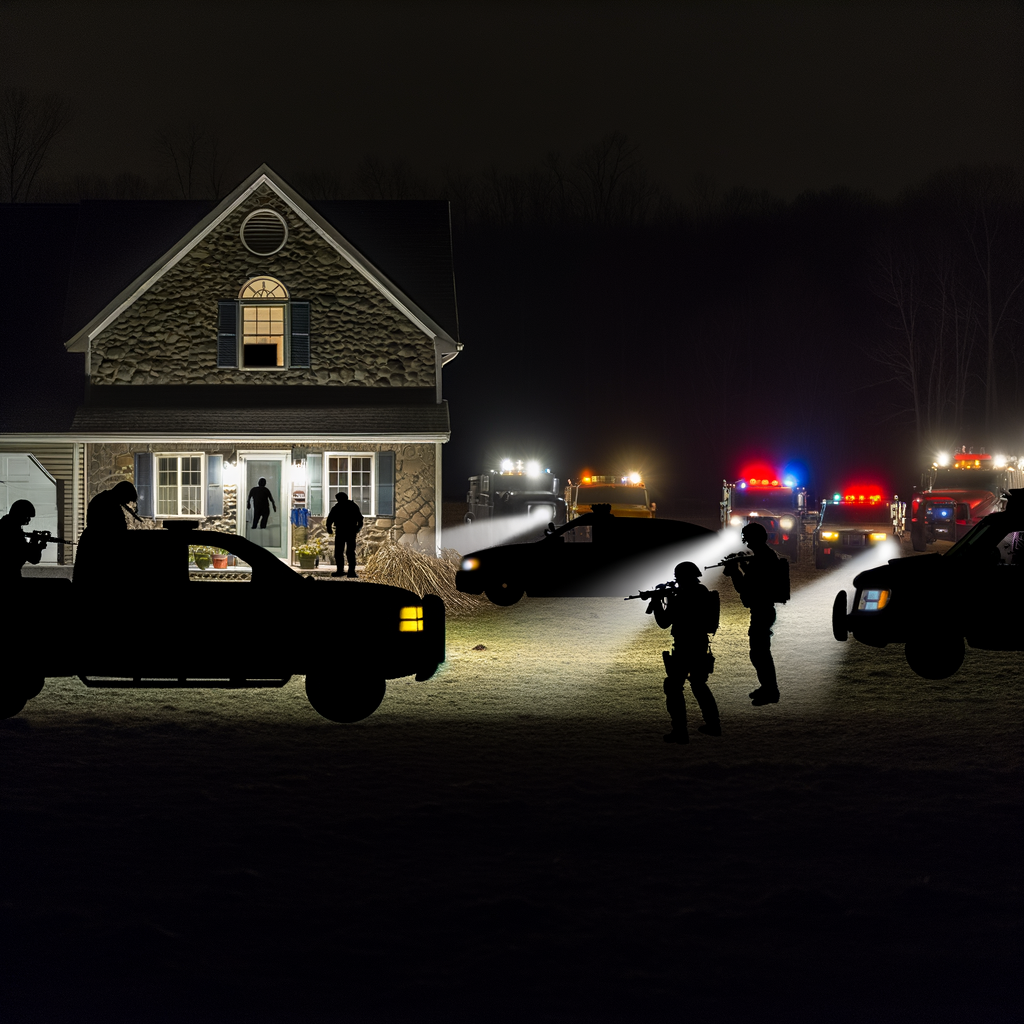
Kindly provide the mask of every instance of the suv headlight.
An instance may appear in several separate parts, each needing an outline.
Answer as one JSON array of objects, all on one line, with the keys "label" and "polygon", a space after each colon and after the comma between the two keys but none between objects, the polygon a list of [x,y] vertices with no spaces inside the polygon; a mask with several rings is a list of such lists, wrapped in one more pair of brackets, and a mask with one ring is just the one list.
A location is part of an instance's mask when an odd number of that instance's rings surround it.
[{"label": "suv headlight", "polygon": [[839,533],[834,531],[822,531],[820,535],[822,540],[837,540],[839,537]]},{"label": "suv headlight", "polygon": [[889,538],[889,534],[881,532],[874,532],[870,534],[870,541],[883,541]]},{"label": "suv headlight", "polygon": [[873,612],[882,610],[887,604],[890,597],[891,591],[887,589],[869,589],[860,592],[857,610],[861,612]]},{"label": "suv headlight", "polygon": [[787,530],[792,529],[795,521],[791,516],[785,516],[780,519],[780,525],[782,529]]},{"label": "suv headlight", "polygon": [[474,571],[480,567],[480,561],[476,558],[467,557],[462,560],[461,567],[463,571]]}]

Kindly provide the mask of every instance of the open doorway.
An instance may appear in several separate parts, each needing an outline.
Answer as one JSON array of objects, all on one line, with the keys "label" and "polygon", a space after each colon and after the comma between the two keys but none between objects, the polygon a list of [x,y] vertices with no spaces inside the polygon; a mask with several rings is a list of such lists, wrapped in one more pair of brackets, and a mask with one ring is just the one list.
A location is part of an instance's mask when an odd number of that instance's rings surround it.
[{"label": "open doorway", "polygon": [[287,503],[283,501],[284,480],[288,457],[287,452],[240,452],[240,478],[243,486],[239,488],[238,533],[283,559],[287,555],[289,539],[288,534],[289,527]]}]

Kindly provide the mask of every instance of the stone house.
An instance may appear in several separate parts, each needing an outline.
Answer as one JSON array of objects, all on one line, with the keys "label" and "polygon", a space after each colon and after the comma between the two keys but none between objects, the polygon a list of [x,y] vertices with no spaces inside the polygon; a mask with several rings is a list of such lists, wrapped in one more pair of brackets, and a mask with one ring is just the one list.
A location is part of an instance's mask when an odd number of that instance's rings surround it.
[{"label": "stone house", "polygon": [[[206,528],[242,533],[283,558],[293,558],[297,527],[306,516],[315,538],[338,490],[360,503],[366,522],[359,541],[360,562],[386,535],[430,553],[440,551],[441,446],[451,436],[447,404],[442,397],[442,367],[459,352],[448,207],[446,202],[307,202],[264,165],[218,204],[183,202],[95,202],[10,215],[21,218],[6,238],[7,266],[33,287],[45,258],[67,266],[63,297],[62,346],[84,379],[76,409],[59,402],[40,420],[37,403],[0,413],[0,452],[32,453],[56,480],[60,531],[77,541],[89,499],[125,478],[137,486],[142,526],[159,528],[165,519],[196,519]],[[254,526],[245,498],[262,478],[276,499],[267,527]],[[68,254],[43,245],[35,267],[28,236],[42,222],[71,249]],[[33,370],[23,388],[44,395],[54,382]],[[41,329],[35,320],[35,339],[41,347],[54,328]]]}]

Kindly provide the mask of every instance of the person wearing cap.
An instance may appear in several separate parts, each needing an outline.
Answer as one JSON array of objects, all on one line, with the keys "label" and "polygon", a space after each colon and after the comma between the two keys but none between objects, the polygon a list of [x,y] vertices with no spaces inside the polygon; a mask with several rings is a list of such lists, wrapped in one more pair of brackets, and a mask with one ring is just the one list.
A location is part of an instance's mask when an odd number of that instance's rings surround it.
[{"label": "person wearing cap", "polygon": [[749,658],[756,671],[759,687],[749,694],[753,706],[778,703],[780,697],[775,666],[771,651],[772,625],[776,622],[775,595],[779,564],[778,554],[769,547],[767,530],[760,523],[748,523],[741,532],[741,538],[750,550],[751,555],[726,564],[722,572],[730,577],[745,607],[750,609],[749,642]]},{"label": "person wearing cap", "polygon": [[24,563],[39,564],[45,542],[27,537],[23,530],[35,515],[35,508],[28,500],[20,499],[13,502],[7,514],[0,519],[0,579],[7,584],[16,584],[21,580]]},{"label": "person wearing cap", "polygon": [[663,737],[666,743],[689,743],[684,688],[687,678],[704,720],[698,731],[706,735],[720,736],[722,731],[718,706],[707,682],[714,665],[709,645],[709,608],[712,596],[704,585],[699,582],[701,572],[698,566],[690,561],[676,565],[674,572],[676,586],[654,595],[648,608],[661,628],[671,628],[673,643],[672,652],[663,652],[666,674],[663,687],[666,697],[666,707],[672,722],[672,730]]},{"label": "person wearing cap", "polygon": [[347,553],[348,564],[347,577],[356,577],[356,536],[364,523],[362,514],[357,503],[349,499],[346,492],[337,492],[336,503],[332,508],[324,525],[326,534],[331,535],[333,529],[337,529],[337,537],[335,543],[335,560],[337,567],[332,576],[346,575],[341,570]]}]

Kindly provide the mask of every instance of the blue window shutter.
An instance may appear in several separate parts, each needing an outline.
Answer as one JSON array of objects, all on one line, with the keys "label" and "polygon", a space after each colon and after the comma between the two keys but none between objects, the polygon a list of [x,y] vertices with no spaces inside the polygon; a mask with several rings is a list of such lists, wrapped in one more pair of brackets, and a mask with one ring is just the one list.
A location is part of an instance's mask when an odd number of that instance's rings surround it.
[{"label": "blue window shutter", "polygon": [[319,516],[323,515],[323,490],[322,479],[323,457],[320,452],[309,452],[307,456],[307,476],[308,482],[307,505],[310,515]]},{"label": "blue window shutter", "polygon": [[310,303],[293,301],[290,305],[290,367],[307,368],[311,367],[310,354]]},{"label": "blue window shutter", "polygon": [[134,476],[135,486],[138,496],[137,506],[140,517],[149,518],[154,517],[153,466],[153,454],[146,452],[134,453]]},{"label": "blue window shutter", "polygon": [[219,301],[218,306],[218,323],[217,366],[221,368],[234,368],[238,366],[238,345],[239,303],[235,301]]},{"label": "blue window shutter", "polygon": [[384,517],[393,517],[395,513],[395,452],[379,452],[376,457],[377,461],[376,471],[377,493],[377,515]]},{"label": "blue window shutter", "polygon": [[219,455],[207,455],[207,491],[206,516],[221,516],[224,512],[223,485],[223,457]]}]

